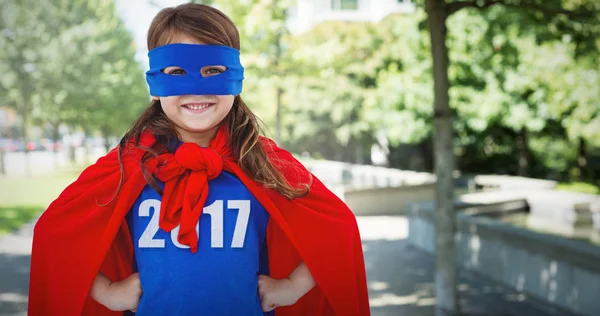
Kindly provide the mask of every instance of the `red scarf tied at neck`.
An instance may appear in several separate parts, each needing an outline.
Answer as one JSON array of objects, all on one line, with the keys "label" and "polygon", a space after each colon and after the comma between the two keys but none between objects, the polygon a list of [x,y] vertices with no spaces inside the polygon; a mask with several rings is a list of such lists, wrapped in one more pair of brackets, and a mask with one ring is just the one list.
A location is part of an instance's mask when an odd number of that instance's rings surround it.
[{"label": "red scarf tied at neck", "polygon": [[[216,143],[212,144],[217,146],[204,148],[194,143],[184,143],[176,150],[175,154],[164,154],[154,159],[159,160],[149,162],[153,164],[159,163],[153,173],[157,178],[165,183],[164,192],[160,212],[159,225],[162,230],[169,232],[180,224],[178,240],[181,244],[188,245],[192,252],[196,252],[198,247],[198,235],[195,229],[203,210],[209,192],[208,181],[219,176],[223,169],[223,155],[229,158],[230,152],[226,147]],[[222,153],[217,153],[216,149],[220,149]]]}]

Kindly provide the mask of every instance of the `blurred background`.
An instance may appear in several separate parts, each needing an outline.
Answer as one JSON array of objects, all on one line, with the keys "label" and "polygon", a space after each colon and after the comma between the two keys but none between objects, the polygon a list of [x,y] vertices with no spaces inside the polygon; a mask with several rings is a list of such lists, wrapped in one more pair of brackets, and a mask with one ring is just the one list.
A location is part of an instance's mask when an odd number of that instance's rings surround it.
[{"label": "blurred background", "polygon": [[[594,0],[216,0],[195,2],[216,6],[232,18],[241,33],[242,63],[246,68],[243,99],[263,121],[266,134],[293,153],[347,203],[357,215],[363,238],[374,315],[428,315],[445,311],[487,315],[597,314],[600,304],[595,298],[600,292],[600,162],[600,1]],[[83,169],[116,145],[131,122],[150,104],[144,73],[147,68],[146,31],[159,9],[191,1],[159,0],[1,0],[0,17],[0,315],[21,315],[26,305],[27,277],[32,222]],[[457,241],[449,245],[453,257],[435,255],[436,232]],[[439,139],[448,148],[435,150],[435,113],[451,125]],[[455,201],[448,211],[435,211],[436,192]],[[455,214],[460,214],[447,231],[436,222],[436,214]],[[434,61],[432,51],[448,54],[448,68]],[[451,186],[439,186],[440,169],[446,169]],[[434,75],[449,81],[434,91]],[[445,28],[431,22],[440,17],[445,20]]]}]

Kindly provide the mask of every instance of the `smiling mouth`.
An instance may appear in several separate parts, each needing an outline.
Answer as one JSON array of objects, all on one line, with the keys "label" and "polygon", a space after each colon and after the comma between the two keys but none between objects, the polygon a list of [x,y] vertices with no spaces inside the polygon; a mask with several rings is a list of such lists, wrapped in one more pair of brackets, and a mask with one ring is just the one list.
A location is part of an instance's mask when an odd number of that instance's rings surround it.
[{"label": "smiling mouth", "polygon": [[190,103],[182,105],[182,107],[189,109],[189,110],[198,111],[205,109],[215,104],[216,103],[203,102],[201,103]]}]

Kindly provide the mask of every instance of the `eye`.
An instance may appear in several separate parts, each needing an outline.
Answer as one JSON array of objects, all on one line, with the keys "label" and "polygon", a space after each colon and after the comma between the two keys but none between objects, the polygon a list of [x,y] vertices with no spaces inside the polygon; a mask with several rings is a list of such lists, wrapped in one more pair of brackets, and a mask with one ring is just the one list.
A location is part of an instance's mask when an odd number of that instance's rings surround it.
[{"label": "eye", "polygon": [[173,66],[163,69],[163,73],[170,75],[184,75],[187,73],[182,68],[174,66]]},{"label": "eye", "polygon": [[201,69],[201,73],[203,77],[205,77],[214,76],[222,73],[228,69],[224,66],[206,66]]}]

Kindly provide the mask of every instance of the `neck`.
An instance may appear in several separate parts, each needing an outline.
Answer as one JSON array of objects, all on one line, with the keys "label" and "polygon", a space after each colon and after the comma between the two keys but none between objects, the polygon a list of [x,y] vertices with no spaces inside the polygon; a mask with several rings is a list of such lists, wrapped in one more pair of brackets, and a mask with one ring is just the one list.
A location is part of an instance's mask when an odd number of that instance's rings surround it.
[{"label": "neck", "polygon": [[193,132],[187,131],[180,129],[178,129],[182,142],[192,142],[197,144],[203,147],[207,147],[210,145],[210,141],[214,138],[217,132],[219,127],[217,126],[206,131],[200,132]]}]

